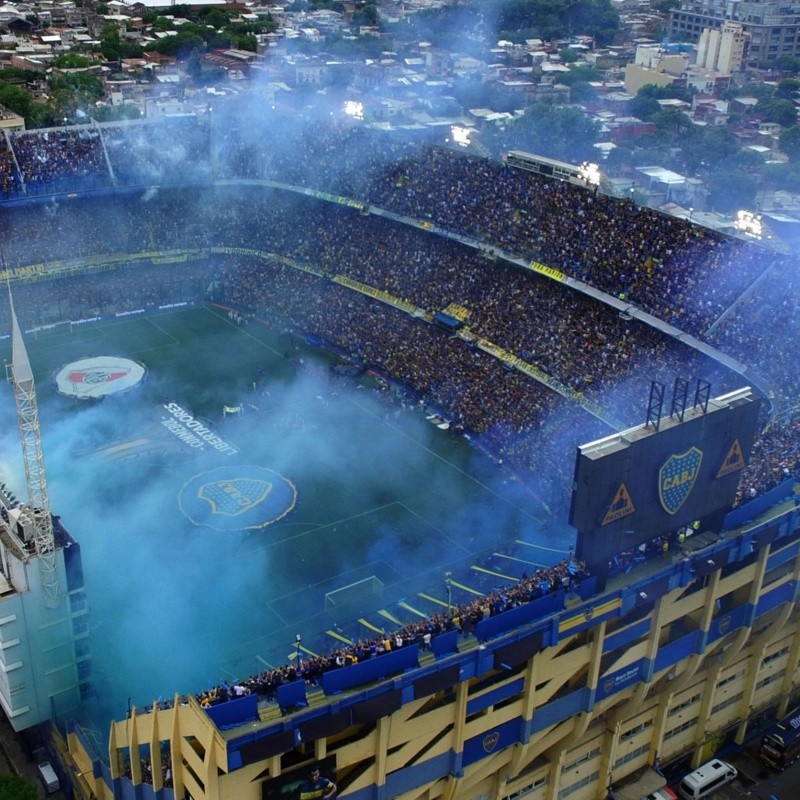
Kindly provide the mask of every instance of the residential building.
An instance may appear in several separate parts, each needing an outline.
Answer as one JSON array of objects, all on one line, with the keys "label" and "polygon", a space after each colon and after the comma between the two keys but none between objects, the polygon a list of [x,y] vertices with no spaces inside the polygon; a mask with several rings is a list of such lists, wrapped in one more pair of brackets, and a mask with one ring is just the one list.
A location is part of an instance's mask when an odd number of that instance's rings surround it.
[{"label": "residential building", "polygon": [[[797,9],[775,0],[764,2],[732,2],[724,3],[717,0],[683,0],[680,7],[670,12],[670,35],[676,39],[699,41],[705,29],[716,29],[722,31],[727,22],[739,23],[743,32],[750,35],[749,46],[743,56],[745,63],[756,65],[765,65],[782,55],[800,56],[800,14]],[[742,35],[731,31],[731,60],[735,64],[736,52],[741,45],[735,40]]]}]

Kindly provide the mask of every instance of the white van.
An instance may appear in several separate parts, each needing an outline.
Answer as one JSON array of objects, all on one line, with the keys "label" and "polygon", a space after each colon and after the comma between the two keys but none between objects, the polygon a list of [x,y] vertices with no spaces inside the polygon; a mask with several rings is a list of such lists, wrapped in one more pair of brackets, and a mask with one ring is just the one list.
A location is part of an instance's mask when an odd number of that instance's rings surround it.
[{"label": "white van", "polygon": [[49,762],[43,762],[38,764],[38,770],[39,776],[44,786],[45,790],[48,795],[57,792],[60,787],[58,778],[52,766]]},{"label": "white van", "polygon": [[733,781],[738,775],[736,768],[724,761],[715,758],[684,777],[679,785],[678,790],[679,795],[686,800],[700,800],[709,796],[722,787]]}]

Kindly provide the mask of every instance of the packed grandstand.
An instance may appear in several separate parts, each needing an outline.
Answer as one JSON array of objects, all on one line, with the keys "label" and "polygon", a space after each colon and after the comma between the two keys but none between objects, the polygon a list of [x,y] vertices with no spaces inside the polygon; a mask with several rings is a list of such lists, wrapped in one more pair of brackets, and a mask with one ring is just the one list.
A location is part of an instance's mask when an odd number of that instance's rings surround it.
[{"label": "packed grandstand", "polygon": [[[271,139],[252,122],[222,126],[206,117],[10,134],[0,145],[0,193],[5,204],[0,243],[22,321],[27,328],[192,300],[212,302],[329,347],[359,370],[382,375],[397,402],[423,402],[496,459],[522,483],[534,482],[555,514],[566,515],[575,445],[644,421],[648,385],[655,380],[671,386],[675,377],[708,379],[717,395],[749,382],[767,397],[762,431],[739,488],[740,498],[753,498],[795,473],[798,449],[797,359],[775,357],[776,351],[793,347],[800,291],[796,260],[622,200],[460,152],[413,142],[351,125],[299,125]],[[487,587],[486,597],[380,638],[335,651],[318,663],[309,661],[217,687],[201,696],[206,704],[253,691],[271,703],[277,682],[302,677],[313,683],[321,669],[338,668],[388,649],[459,627],[465,634],[479,618],[580,581],[583,567],[571,558],[541,574],[525,575],[512,587]],[[0,307],[0,325],[8,328],[7,310]],[[434,324],[442,311],[452,327]]]}]

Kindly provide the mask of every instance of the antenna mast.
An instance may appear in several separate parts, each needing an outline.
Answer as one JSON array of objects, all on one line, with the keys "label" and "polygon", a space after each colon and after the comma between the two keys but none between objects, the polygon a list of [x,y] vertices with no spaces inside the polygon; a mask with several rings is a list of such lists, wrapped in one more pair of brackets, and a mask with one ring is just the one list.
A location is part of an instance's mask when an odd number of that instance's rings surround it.
[{"label": "antenna mast", "polygon": [[35,549],[39,563],[41,580],[46,605],[53,608],[59,604],[59,580],[56,568],[53,526],[50,508],[40,430],[38,409],[33,374],[16,315],[9,285],[9,298],[12,327],[12,358],[11,371],[28,493],[28,506],[33,519]]}]

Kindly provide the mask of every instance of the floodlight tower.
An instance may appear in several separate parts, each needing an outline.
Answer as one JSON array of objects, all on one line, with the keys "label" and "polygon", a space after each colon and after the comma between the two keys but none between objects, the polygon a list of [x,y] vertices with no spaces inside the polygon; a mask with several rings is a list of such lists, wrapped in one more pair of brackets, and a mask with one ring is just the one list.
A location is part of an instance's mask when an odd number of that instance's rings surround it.
[{"label": "floodlight tower", "polygon": [[28,494],[28,510],[32,517],[35,549],[38,559],[45,604],[52,609],[60,603],[58,574],[56,565],[53,526],[41,439],[37,399],[33,374],[14,308],[12,295],[9,287],[9,298],[12,327],[12,354],[11,377],[17,412],[17,418],[21,441]]}]

